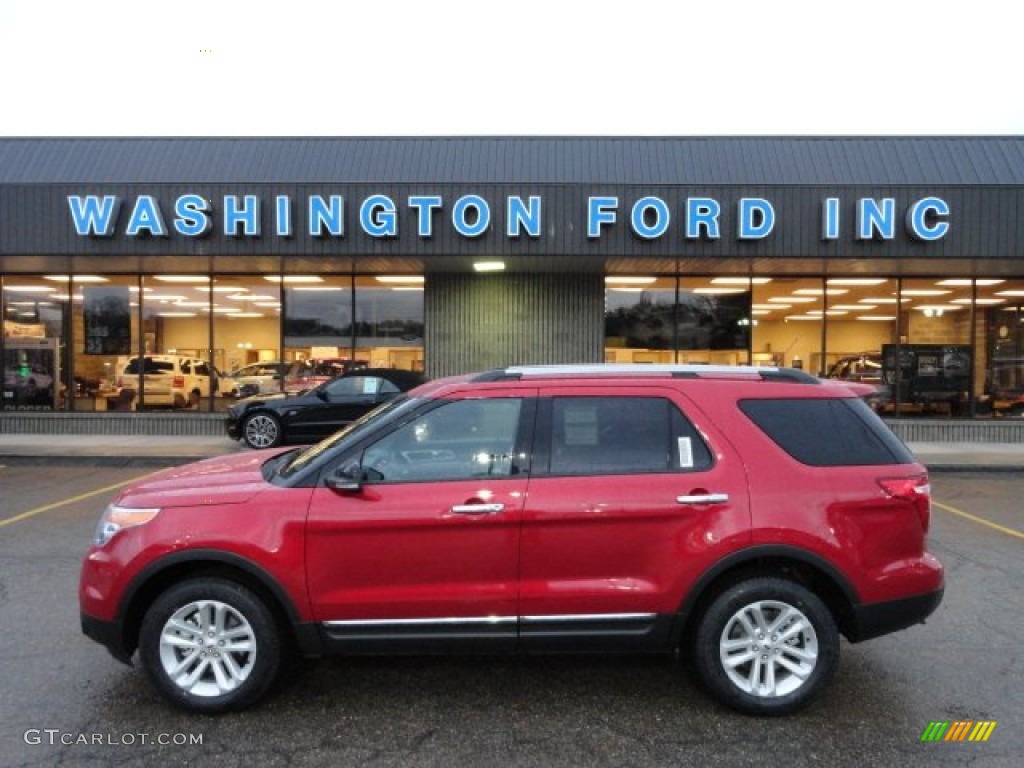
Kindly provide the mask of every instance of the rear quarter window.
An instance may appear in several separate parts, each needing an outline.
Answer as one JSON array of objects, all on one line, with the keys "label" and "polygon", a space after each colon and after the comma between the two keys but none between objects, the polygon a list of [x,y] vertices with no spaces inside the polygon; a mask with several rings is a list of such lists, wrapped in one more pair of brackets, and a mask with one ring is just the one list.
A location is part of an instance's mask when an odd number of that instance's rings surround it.
[{"label": "rear quarter window", "polygon": [[907,448],[863,401],[853,398],[833,398],[829,399],[749,399],[740,401],[739,408],[774,442],[797,461],[812,466],[859,466],[914,463],[915,459]]}]

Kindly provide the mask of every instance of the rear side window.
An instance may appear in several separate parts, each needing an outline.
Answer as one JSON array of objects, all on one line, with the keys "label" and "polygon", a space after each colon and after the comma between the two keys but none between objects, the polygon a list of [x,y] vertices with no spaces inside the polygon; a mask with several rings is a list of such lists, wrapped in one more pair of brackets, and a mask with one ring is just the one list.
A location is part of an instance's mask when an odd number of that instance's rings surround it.
[{"label": "rear side window", "polygon": [[657,397],[554,397],[551,407],[550,473],[557,475],[649,473],[702,470],[711,466],[711,454],[694,427],[669,400]]},{"label": "rear side window", "polygon": [[796,460],[811,466],[857,466],[913,463],[914,458],[907,448],[862,400],[850,398],[829,399],[755,399],[741,401],[738,406],[765,434]]}]

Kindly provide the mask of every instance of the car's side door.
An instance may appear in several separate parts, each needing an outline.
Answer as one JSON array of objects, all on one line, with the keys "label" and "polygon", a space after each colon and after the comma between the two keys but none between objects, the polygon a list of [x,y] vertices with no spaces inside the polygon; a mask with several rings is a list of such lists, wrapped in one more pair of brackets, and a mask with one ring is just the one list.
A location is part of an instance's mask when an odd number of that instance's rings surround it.
[{"label": "car's side door", "polygon": [[398,388],[388,380],[378,376],[346,376],[333,379],[315,390],[316,394],[306,398],[310,401],[290,419],[288,426],[289,435],[294,439],[319,439],[327,436],[371,410],[379,404],[399,393]]},{"label": "car's side door", "polygon": [[665,643],[690,583],[723,552],[749,538],[749,498],[743,464],[729,443],[697,409],[672,388],[605,386],[547,386],[540,389],[538,427],[528,502],[524,509],[521,554],[521,642],[525,650],[558,648],[570,636],[575,647],[654,649]]},{"label": "car's side door", "polygon": [[325,470],[321,485],[313,493],[307,528],[306,564],[312,609],[328,642],[342,651],[510,650],[516,642],[520,520],[527,487],[534,399],[518,391],[489,391],[487,398],[443,399]]}]

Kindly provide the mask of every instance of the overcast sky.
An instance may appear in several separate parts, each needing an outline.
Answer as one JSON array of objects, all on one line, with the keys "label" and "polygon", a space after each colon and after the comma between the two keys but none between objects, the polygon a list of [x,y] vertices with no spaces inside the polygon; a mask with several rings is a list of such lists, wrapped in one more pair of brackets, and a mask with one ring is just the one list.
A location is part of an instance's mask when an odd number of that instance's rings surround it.
[{"label": "overcast sky", "polygon": [[495,3],[484,0],[203,0],[0,0],[0,134],[10,136],[103,135],[710,135],[757,134],[1024,134],[1020,14],[1011,0],[853,0],[719,0],[691,1],[519,0]]}]

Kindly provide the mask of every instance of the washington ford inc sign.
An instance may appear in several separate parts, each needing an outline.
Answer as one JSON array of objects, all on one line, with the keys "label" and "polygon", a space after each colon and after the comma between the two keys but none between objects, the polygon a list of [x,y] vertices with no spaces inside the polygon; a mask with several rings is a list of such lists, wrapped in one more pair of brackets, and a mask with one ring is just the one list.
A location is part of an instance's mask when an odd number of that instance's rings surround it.
[{"label": "washington ford inc sign", "polygon": [[[302,200],[281,194],[268,201],[257,195],[224,195],[216,223],[213,200],[193,193],[181,195],[170,205],[162,204],[152,195],[137,195],[129,207],[116,195],[74,195],[66,197],[77,236],[107,238],[115,236],[166,238],[173,233],[190,238],[202,238],[218,226],[227,238],[262,238],[265,218],[273,224],[273,237],[292,238],[299,223],[310,238],[345,238],[346,205],[357,209],[359,234],[372,238],[398,238],[400,227],[413,227],[418,238],[431,239],[441,227],[449,227],[462,238],[479,238],[496,226],[500,215],[506,238],[542,238],[545,208],[543,196],[507,196],[497,204],[477,194],[464,194],[450,201],[439,195],[412,195],[399,202],[386,194],[373,194],[353,202],[340,195],[309,195]],[[686,197],[674,209],[663,199],[652,195],[625,202],[616,196],[588,196],[581,214],[585,219],[587,239],[596,240],[612,228],[625,226],[640,240],[657,240],[673,233],[687,240],[716,240],[722,237],[722,203],[712,197]],[[950,207],[941,197],[922,197],[898,212],[895,198],[856,198],[851,222],[842,221],[840,197],[826,197],[821,202],[821,239],[837,241],[844,230],[859,240],[892,240],[900,228],[917,241],[942,240],[950,228]],[[768,199],[745,196],[735,201],[734,237],[739,240],[759,240],[769,237],[776,226],[776,210]]]}]

